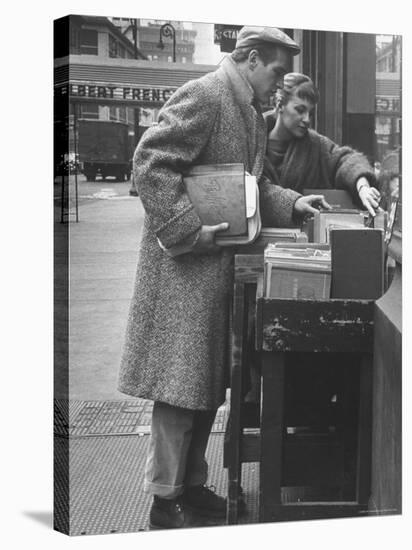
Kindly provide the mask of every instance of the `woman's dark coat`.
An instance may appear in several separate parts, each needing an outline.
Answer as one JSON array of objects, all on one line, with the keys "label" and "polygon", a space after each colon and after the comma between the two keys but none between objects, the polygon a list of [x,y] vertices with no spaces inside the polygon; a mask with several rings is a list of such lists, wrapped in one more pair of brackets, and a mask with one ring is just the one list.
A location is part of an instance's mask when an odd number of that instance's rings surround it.
[{"label": "woman's dark coat", "polygon": [[[275,169],[271,158],[270,143],[268,143],[267,155],[265,161],[264,174],[271,182],[285,188],[292,189],[300,193],[305,189],[322,189],[333,188],[347,190],[357,204],[361,206],[356,188],[356,182],[362,176],[366,177],[371,185],[376,184],[374,171],[365,155],[348,146],[339,146],[331,140],[313,130],[309,130],[303,138],[291,140],[285,155],[280,172]],[[274,126],[275,122],[275,115],[271,113],[265,117],[269,133]]]}]

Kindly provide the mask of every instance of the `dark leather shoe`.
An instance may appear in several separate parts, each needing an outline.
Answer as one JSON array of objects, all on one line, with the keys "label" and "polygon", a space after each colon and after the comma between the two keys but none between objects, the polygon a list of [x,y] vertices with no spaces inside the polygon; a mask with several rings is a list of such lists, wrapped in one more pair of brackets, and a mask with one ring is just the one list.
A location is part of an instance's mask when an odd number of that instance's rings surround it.
[{"label": "dark leather shoe", "polygon": [[180,498],[172,499],[165,499],[155,496],[154,497],[150,512],[150,529],[170,529],[186,527],[185,516],[185,512],[181,502]]},{"label": "dark leather shoe", "polygon": [[227,502],[226,499],[216,494],[211,488],[201,485],[186,488],[181,498],[184,506],[189,508],[202,515],[214,518],[226,518],[226,506]]}]

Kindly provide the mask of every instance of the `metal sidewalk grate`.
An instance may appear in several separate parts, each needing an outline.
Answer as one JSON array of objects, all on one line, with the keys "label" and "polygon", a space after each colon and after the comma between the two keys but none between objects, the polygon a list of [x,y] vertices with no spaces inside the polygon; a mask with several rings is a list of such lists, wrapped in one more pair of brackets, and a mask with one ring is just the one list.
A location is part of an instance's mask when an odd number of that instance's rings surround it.
[{"label": "metal sidewalk grate", "polygon": [[[151,498],[143,492],[144,467],[149,439],[146,435],[142,437],[118,437],[72,438],[56,438],[55,443],[56,456],[55,465],[55,481],[57,490],[54,515],[55,529],[69,532],[72,536],[132,532],[147,530]],[[215,485],[218,494],[227,495],[227,476],[223,466],[223,434],[216,433],[211,435],[206,454],[209,465],[209,476],[208,483]],[[240,519],[241,523],[256,523],[258,516],[258,481],[259,471],[258,464],[243,464],[242,486],[245,493],[249,513]],[[69,471],[70,489],[68,492],[67,480]],[[71,448],[68,454],[67,444]],[[224,521],[218,523],[224,525]]]},{"label": "metal sidewalk grate", "polygon": [[[78,401],[54,400],[54,433],[59,436],[82,437],[133,435],[144,435],[150,433],[150,427],[153,402],[141,399],[123,401]],[[228,414],[228,407],[224,406],[219,409],[211,433],[224,433]]]}]

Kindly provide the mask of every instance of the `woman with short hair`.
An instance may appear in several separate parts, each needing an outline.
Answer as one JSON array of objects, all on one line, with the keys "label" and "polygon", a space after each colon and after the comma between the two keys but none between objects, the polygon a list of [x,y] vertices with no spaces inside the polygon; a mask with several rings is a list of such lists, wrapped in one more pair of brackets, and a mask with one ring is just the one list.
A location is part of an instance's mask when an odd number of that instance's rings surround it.
[{"label": "woman with short hair", "polygon": [[275,110],[265,113],[268,131],[267,151],[264,174],[272,183],[301,192],[305,189],[337,188],[346,190],[351,194],[353,201],[373,215],[379,205],[380,193],[374,186],[376,182],[374,171],[365,155],[348,146],[339,146],[331,140],[310,128],[310,120],[316,104],[319,100],[319,94],[312,80],[306,75],[299,73],[289,73],[285,75],[283,87],[277,90]]}]

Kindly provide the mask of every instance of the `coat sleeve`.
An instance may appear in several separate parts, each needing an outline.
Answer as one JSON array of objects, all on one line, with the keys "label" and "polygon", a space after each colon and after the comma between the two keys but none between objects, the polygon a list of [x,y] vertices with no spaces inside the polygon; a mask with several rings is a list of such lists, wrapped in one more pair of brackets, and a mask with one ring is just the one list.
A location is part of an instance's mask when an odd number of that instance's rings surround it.
[{"label": "coat sleeve", "polygon": [[190,201],[184,187],[182,174],[195,164],[211,135],[218,109],[218,103],[216,94],[211,93],[207,85],[198,81],[192,81],[180,88],[169,100],[159,115],[159,123],[145,132],[134,154],[133,163],[136,184],[145,210],[157,237],[165,248],[169,248],[179,243],[198,230],[201,226],[201,222]]},{"label": "coat sleeve", "polygon": [[350,192],[355,199],[358,199],[358,194],[356,188],[356,183],[359,178],[365,176],[371,185],[376,185],[376,180],[375,175],[373,170],[365,155],[355,150],[348,146],[339,146],[325,136],[321,136],[321,154],[326,165],[329,179],[337,189],[344,189]]},{"label": "coat sleeve", "polygon": [[267,176],[263,175],[260,180],[259,185],[259,199],[262,224],[265,227],[291,227],[296,226],[293,216],[294,205],[296,201],[302,195],[291,189],[284,188],[271,182]]}]

